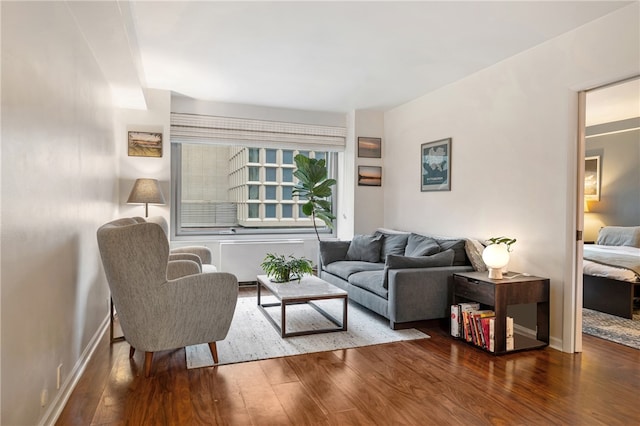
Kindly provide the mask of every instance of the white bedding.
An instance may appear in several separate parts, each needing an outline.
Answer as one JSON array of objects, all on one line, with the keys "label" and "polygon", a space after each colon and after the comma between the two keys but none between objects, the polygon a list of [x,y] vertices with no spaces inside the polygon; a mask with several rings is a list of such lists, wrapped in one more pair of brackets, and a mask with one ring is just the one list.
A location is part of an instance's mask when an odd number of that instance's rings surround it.
[{"label": "white bedding", "polygon": [[[635,282],[640,282],[640,277],[631,270],[623,268],[618,268],[594,262],[584,259],[583,262],[583,273],[589,275],[609,278],[622,281]],[[637,257],[640,258],[640,248],[623,246],[587,245],[585,249],[593,252],[622,254],[639,256]]]}]

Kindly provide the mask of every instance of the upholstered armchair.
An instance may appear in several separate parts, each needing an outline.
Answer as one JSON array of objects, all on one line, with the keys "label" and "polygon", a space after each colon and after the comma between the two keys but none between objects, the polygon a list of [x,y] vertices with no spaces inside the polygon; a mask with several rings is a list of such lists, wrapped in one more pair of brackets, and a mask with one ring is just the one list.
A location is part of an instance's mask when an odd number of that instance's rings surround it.
[{"label": "upholstered armchair", "polygon": [[218,362],[216,342],[225,339],[229,329],[237,301],[238,283],[234,275],[226,273],[200,273],[197,263],[191,260],[181,260],[169,261],[169,246],[167,238],[161,227],[157,223],[139,222],[132,217],[112,221],[100,227],[97,232],[98,243],[105,272],[124,336],[131,346],[130,357],[137,349],[145,352],[144,373],[149,376],[154,352],[179,348],[195,344],[208,343],[215,363]]}]

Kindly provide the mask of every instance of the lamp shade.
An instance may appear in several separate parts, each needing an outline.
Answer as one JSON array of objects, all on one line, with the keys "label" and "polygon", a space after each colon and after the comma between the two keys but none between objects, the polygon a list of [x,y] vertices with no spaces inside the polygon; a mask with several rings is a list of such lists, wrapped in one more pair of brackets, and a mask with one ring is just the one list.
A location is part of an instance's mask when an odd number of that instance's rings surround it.
[{"label": "lamp shade", "polygon": [[502,270],[508,263],[510,258],[507,245],[503,244],[491,244],[484,249],[482,255],[483,260],[489,270],[489,278],[496,279],[502,279]]},{"label": "lamp shade", "polygon": [[126,203],[145,203],[145,216],[148,216],[148,203],[157,204],[165,204],[165,200],[157,180],[156,179],[142,178],[136,180]]}]

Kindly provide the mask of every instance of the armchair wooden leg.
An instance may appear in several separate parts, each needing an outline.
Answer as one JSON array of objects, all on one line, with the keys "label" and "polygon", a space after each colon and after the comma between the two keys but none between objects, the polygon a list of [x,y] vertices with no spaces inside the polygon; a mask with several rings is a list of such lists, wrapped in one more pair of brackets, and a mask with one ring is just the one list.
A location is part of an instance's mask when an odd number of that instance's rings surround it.
[{"label": "armchair wooden leg", "polygon": [[216,342],[211,342],[208,344],[213,358],[214,364],[218,364],[218,360],[217,347]]},{"label": "armchair wooden leg", "polygon": [[133,357],[135,353],[135,349],[132,345],[130,348],[129,355],[130,360],[132,357],[133,359]]},{"label": "armchair wooden leg", "polygon": [[153,352],[145,352],[145,358],[144,367],[145,377],[149,377],[150,375],[151,368],[153,356]]}]

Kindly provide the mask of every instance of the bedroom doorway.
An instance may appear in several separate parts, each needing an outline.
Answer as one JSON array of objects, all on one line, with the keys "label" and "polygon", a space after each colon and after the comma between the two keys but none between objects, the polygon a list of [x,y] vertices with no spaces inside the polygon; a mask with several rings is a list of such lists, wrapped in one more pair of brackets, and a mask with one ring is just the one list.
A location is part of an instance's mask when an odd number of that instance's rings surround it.
[{"label": "bedroom doorway", "polygon": [[582,231],[582,241],[578,241],[576,252],[576,280],[575,351],[581,353],[583,324],[588,333],[603,338],[608,338],[607,333],[599,333],[596,321],[601,315],[599,311],[583,310],[583,266],[592,267],[588,262],[583,262],[584,245],[594,244],[597,240],[600,229],[606,226],[640,226],[640,76],[627,79],[579,93],[578,195],[577,204],[578,216],[577,229]]}]

